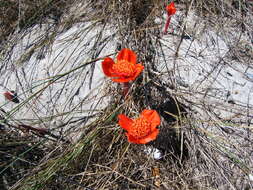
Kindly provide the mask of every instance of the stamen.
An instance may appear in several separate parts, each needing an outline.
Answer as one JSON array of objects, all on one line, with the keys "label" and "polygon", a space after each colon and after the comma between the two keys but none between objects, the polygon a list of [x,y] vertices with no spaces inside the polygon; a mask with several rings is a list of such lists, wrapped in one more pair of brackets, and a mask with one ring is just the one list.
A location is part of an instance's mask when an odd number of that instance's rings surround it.
[{"label": "stamen", "polygon": [[149,122],[144,118],[139,118],[135,120],[131,127],[131,130],[129,130],[129,133],[134,137],[138,139],[139,138],[141,138],[147,136],[151,131],[151,123]]},{"label": "stamen", "polygon": [[115,73],[120,74],[126,76],[131,76],[134,72],[134,64],[131,63],[127,61],[123,60],[121,61],[119,61],[114,64],[112,68],[113,69]]}]

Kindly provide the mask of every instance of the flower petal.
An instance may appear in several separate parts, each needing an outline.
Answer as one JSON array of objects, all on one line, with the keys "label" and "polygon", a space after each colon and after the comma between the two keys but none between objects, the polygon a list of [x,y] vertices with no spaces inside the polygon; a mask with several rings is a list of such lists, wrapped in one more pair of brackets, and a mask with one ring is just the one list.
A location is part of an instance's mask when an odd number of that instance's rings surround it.
[{"label": "flower petal", "polygon": [[121,127],[126,130],[130,130],[129,129],[131,126],[133,122],[134,121],[123,114],[119,114],[118,117],[119,121],[118,122]]},{"label": "flower petal", "polygon": [[113,59],[112,59],[108,57],[106,57],[102,63],[102,68],[105,75],[109,77],[116,76],[112,74],[112,67],[114,63]]},{"label": "flower petal", "polygon": [[171,2],[170,4],[166,6],[166,8],[168,15],[174,15],[176,12],[176,10],[174,2]]},{"label": "flower petal", "polygon": [[111,79],[115,82],[117,82],[122,83],[131,81],[132,79],[132,77],[116,77]]},{"label": "flower petal", "polygon": [[137,57],[135,53],[131,50],[127,48],[125,48],[121,50],[117,56],[117,60],[119,61],[121,60],[125,60],[133,64],[136,64],[137,60]]},{"label": "flower petal", "polygon": [[156,110],[146,110],[146,109],[142,111],[141,116],[146,118],[150,123],[151,121],[151,131],[155,130],[157,126],[159,126],[161,122],[160,116],[159,115]]},{"label": "flower petal", "polygon": [[125,133],[128,139],[128,142],[138,144],[143,144],[138,141],[140,140],[133,137],[133,136],[128,133]]},{"label": "flower petal", "polygon": [[152,131],[152,133],[141,139],[138,139],[139,144],[145,144],[150,142],[151,141],[155,140],[157,137],[159,133],[159,130],[158,129],[154,129],[156,130]]},{"label": "flower petal", "polygon": [[134,81],[137,77],[138,77],[141,72],[143,71],[144,67],[142,64],[137,64],[135,69],[135,73],[133,77],[132,77]]}]

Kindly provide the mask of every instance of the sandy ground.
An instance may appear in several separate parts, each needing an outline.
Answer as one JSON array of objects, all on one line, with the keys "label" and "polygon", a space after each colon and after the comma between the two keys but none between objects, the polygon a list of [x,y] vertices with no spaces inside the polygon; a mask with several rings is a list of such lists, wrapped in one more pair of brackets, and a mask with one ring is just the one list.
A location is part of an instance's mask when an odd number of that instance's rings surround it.
[{"label": "sandy ground", "polygon": [[[100,44],[105,48],[97,49],[93,48],[100,29],[89,31],[90,23],[84,25],[76,25],[58,35],[54,39],[50,47],[43,46],[35,50],[33,54],[22,63],[18,63],[22,56],[34,48],[34,45],[39,43],[44,35],[48,35],[49,26],[41,26],[37,25],[27,31],[17,36],[18,43],[14,47],[13,52],[9,60],[6,59],[1,70],[0,87],[0,95],[1,108],[11,114],[10,120],[14,120],[37,127],[55,128],[56,126],[68,121],[95,114],[107,105],[108,100],[107,96],[103,90],[106,80],[101,69],[101,60],[72,72],[64,77],[51,84],[51,79],[55,79],[59,76],[88,62],[100,56],[108,55],[115,52],[115,44],[110,42],[105,41],[105,44]],[[17,92],[21,104],[16,104],[5,99],[3,92],[13,90]],[[101,37],[106,39],[111,34],[109,30],[105,30]],[[46,117],[57,116],[47,122]],[[33,124],[40,120],[44,120],[35,125]],[[30,101],[25,101],[31,99]]]}]

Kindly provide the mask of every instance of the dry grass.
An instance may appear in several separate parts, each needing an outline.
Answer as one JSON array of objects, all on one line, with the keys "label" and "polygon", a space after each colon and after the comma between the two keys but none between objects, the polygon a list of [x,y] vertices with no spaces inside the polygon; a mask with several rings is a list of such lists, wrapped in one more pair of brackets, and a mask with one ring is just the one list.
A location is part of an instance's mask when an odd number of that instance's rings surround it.
[{"label": "dry grass", "polygon": [[[6,20],[0,24],[5,27],[2,31],[2,40],[1,57],[3,68],[8,68],[11,64],[15,67],[25,67],[33,56],[39,56],[33,68],[34,72],[43,59],[51,54],[57,37],[79,24],[83,24],[71,39],[67,37],[61,40],[70,45],[78,41],[77,49],[87,50],[89,57],[77,58],[69,55],[62,60],[59,71],[48,74],[48,78],[34,84],[36,77],[23,74],[26,81],[22,88],[22,103],[6,112],[4,105],[1,109],[1,126],[8,137],[0,135],[0,189],[44,189],[169,189],[253,189],[253,182],[249,180],[253,165],[252,152],[252,115],[253,105],[224,99],[220,94],[214,95],[213,91],[223,89],[215,89],[211,84],[216,82],[224,65],[235,70],[252,83],[246,72],[241,73],[237,65],[253,69],[253,26],[252,3],[248,1],[235,0],[220,1],[216,0],[176,1],[177,7],[180,13],[172,25],[174,32],[165,37],[161,33],[164,22],[163,14],[165,3],[155,0],[128,0],[123,3],[117,0],[77,1],[40,1],[41,5],[31,1],[26,1],[22,4],[12,1],[4,1],[0,17]],[[115,52],[127,46],[137,52],[139,61],[144,62],[145,72],[133,83],[127,100],[122,99],[120,87],[108,80],[92,92],[75,103],[74,98],[84,83],[78,86],[78,81],[86,81],[89,87],[94,79],[95,64],[99,64],[103,58],[107,44],[117,44]],[[146,145],[129,144],[124,137],[124,132],[117,126],[117,116],[120,112],[134,117],[142,110],[147,108],[156,109],[163,118],[158,139]],[[191,86],[180,79],[181,68],[191,66],[186,57],[191,54],[195,61],[210,55],[203,53],[211,46],[207,40],[202,42],[203,36],[209,39],[210,31],[220,36],[229,48],[224,54],[219,53],[210,61],[211,69],[204,66],[195,72],[203,77]],[[36,24],[41,24],[41,20],[48,25],[47,31],[32,29],[40,34],[38,38],[32,39],[32,45],[26,48],[18,59],[11,59],[15,52],[13,47],[29,33],[29,27]],[[26,123],[32,126],[36,125],[50,128],[50,133],[43,135],[37,133],[29,134],[29,143],[22,138],[20,129],[15,126]],[[158,148],[163,154],[162,159],[156,160],[143,152],[146,146]],[[16,118],[27,106],[33,114],[30,118]],[[191,46],[196,40],[204,44],[201,50],[192,51]],[[87,47],[82,44],[83,36],[88,36],[95,33],[92,39],[87,40]],[[55,13],[58,21],[51,26],[52,19],[47,16]],[[93,101],[92,111],[82,106]],[[12,34],[18,25],[22,29],[20,33]],[[62,97],[65,101],[64,110],[59,107]],[[41,113],[38,105],[45,105],[45,113]],[[219,52],[223,49],[218,45],[213,47]],[[189,46],[185,46],[185,41],[190,38]],[[101,103],[106,103],[105,108],[98,107]],[[62,54],[60,53],[54,61],[58,61]],[[56,83],[61,87],[55,91]],[[49,94],[45,101],[43,94]],[[36,153],[40,154],[36,158],[32,157]],[[76,49],[70,49],[74,55]],[[49,67],[47,73],[52,72]],[[212,73],[217,73],[215,78]]]}]

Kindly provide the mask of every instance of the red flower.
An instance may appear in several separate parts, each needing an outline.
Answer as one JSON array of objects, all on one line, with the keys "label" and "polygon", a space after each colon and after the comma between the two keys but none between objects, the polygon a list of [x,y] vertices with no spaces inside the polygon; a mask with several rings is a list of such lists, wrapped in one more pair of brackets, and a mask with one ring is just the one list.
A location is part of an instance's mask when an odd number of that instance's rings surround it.
[{"label": "red flower", "polygon": [[137,64],[137,57],[135,53],[129,49],[126,48],[121,50],[117,56],[117,59],[115,63],[112,58],[106,57],[102,63],[102,68],[106,76],[111,77],[114,82],[128,82],[136,79],[137,76],[141,73],[144,68],[144,66],[140,64]]},{"label": "red flower", "polygon": [[174,2],[172,2],[166,6],[167,14],[170,16],[175,14],[176,12],[176,10]]},{"label": "red flower", "polygon": [[167,20],[165,25],[164,34],[166,34],[170,23],[171,17],[173,15],[176,13],[176,10],[174,2],[171,2],[170,4],[166,6],[166,8],[168,16]]},{"label": "red flower", "polygon": [[154,110],[144,110],[141,114],[139,118],[135,119],[131,119],[129,118],[123,114],[118,115],[119,121],[119,125],[128,132],[126,134],[128,138],[128,142],[139,144],[145,144],[156,139],[159,132],[159,131],[156,127],[160,125],[160,117],[158,113]]}]

